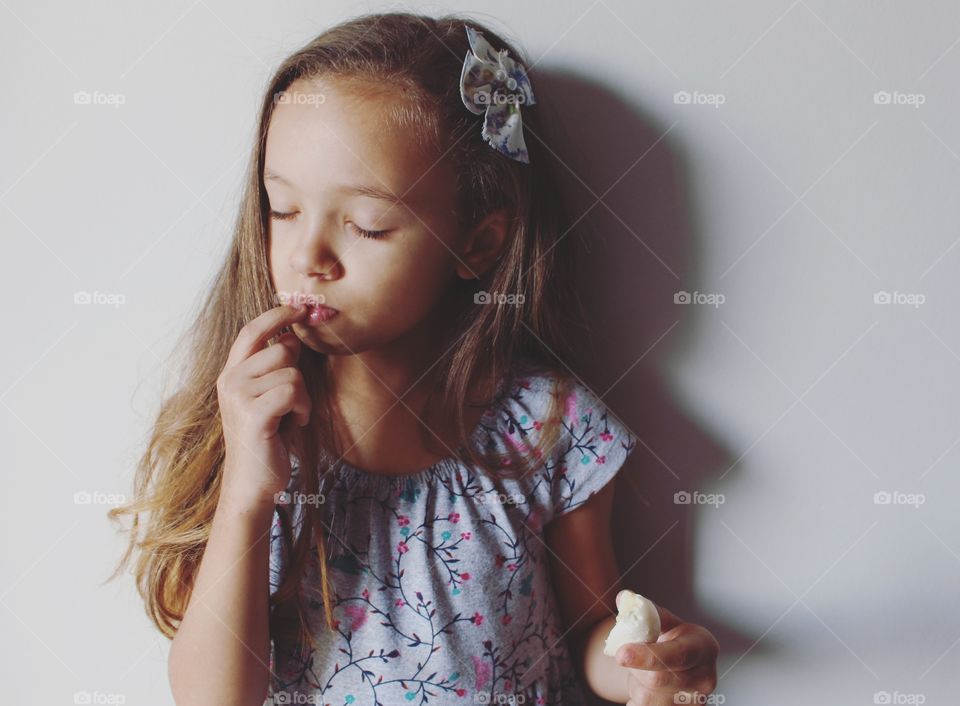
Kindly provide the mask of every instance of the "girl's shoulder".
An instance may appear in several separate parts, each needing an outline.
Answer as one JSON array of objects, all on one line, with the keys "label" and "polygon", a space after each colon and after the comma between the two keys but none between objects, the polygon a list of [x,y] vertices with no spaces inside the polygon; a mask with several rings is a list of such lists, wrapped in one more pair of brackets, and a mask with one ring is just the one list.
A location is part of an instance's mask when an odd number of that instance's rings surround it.
[{"label": "girl's shoulder", "polygon": [[519,370],[495,408],[496,417],[488,427],[487,446],[498,445],[503,450],[511,449],[536,456],[536,470],[520,480],[518,489],[531,494],[545,510],[544,522],[573,510],[612,480],[636,446],[637,438],[615,415],[600,395],[573,373],[544,366]]}]

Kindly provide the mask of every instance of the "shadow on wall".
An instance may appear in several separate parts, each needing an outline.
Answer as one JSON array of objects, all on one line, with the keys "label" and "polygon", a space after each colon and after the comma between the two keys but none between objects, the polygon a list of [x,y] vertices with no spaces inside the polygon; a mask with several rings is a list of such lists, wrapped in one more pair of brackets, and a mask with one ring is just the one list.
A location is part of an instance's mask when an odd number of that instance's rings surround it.
[{"label": "shadow on wall", "polygon": [[696,290],[699,277],[697,229],[682,147],[675,142],[671,125],[663,125],[586,77],[540,70],[537,81],[537,99],[551,117],[543,135],[524,134],[528,142],[543,141],[562,163],[560,173],[565,198],[590,250],[583,259],[578,289],[591,327],[582,377],[639,439],[638,446],[618,477],[613,521],[618,537],[616,550],[624,584],[665,606],[684,620],[704,625],[716,636],[725,655],[749,649],[758,638],[699,608],[694,600],[693,585],[697,557],[694,541],[698,513],[712,510],[674,503],[674,494],[682,490],[706,492],[711,477],[727,470],[734,456],[686,415],[657,372],[658,361],[695,343],[698,307],[675,305],[674,292]]}]

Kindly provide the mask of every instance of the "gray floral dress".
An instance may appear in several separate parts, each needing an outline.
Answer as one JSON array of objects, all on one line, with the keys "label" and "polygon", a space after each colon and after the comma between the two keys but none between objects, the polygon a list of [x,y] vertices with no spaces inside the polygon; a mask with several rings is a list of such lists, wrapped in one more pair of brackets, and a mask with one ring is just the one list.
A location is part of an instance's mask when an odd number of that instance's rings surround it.
[{"label": "gray floral dress", "polygon": [[[490,703],[575,705],[583,703],[585,688],[573,668],[550,579],[544,527],[556,517],[575,509],[613,478],[637,442],[589,389],[578,383],[562,403],[562,419],[547,419],[557,375],[523,368],[500,380],[495,399],[470,438],[478,447],[502,451],[532,447],[545,424],[561,423],[561,439],[535,469],[520,479],[496,479],[451,457],[417,473],[395,476],[372,473],[328,457],[332,470],[321,480],[320,493],[333,597],[334,632],[325,628],[322,598],[310,598],[309,625],[323,649],[297,650],[297,646],[272,639],[270,702],[289,704],[465,704]],[[287,558],[280,539],[279,515],[275,512],[270,544],[271,594],[280,583]],[[304,592],[305,587],[321,585],[315,550],[300,588],[302,596],[319,596],[319,591]],[[302,502],[290,502],[295,530]],[[292,456],[294,480],[301,470]]]}]

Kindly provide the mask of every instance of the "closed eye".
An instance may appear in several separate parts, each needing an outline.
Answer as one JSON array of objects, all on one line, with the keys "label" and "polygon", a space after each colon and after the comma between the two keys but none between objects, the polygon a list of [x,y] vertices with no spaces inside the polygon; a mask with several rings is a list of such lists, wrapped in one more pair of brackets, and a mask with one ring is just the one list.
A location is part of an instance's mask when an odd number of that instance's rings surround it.
[{"label": "closed eye", "polygon": [[[351,222],[350,224],[361,237],[373,239],[379,239],[384,237],[389,233],[389,229],[379,230],[369,230],[362,228]],[[275,220],[286,221],[292,220],[296,217],[297,212],[286,213],[270,210],[270,217]]]},{"label": "closed eye", "polygon": [[362,228],[351,222],[351,225],[358,233],[362,237],[374,239],[379,239],[384,237],[390,230],[367,230]]}]

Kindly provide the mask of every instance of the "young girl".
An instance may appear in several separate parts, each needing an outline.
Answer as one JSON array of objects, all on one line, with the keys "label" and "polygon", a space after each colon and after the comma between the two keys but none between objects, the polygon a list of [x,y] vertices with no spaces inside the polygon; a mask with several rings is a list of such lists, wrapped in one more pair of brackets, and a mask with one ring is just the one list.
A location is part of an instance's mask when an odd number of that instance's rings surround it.
[{"label": "young girl", "polygon": [[386,14],[360,17],[325,32],[282,63],[263,100],[245,194],[231,249],[187,343],[191,364],[181,389],[164,403],[137,473],[135,501],[111,514],[134,517],[125,564],[136,554],[135,574],[150,617],[172,641],[168,672],[177,704],[327,703],[331,704],[478,703],[580,704],[588,689],[609,700],[645,705],[674,703],[680,692],[708,694],[715,688],[717,644],[709,632],[659,607],[663,631],[658,643],[626,645],[613,659],[601,651],[614,619],[620,582],[610,537],[613,479],[637,441],[569,370],[576,359],[571,226],[563,211],[540,126],[549,120],[516,49],[474,20]]}]

